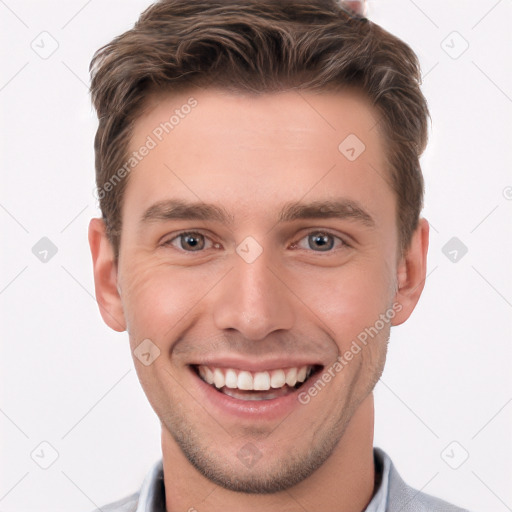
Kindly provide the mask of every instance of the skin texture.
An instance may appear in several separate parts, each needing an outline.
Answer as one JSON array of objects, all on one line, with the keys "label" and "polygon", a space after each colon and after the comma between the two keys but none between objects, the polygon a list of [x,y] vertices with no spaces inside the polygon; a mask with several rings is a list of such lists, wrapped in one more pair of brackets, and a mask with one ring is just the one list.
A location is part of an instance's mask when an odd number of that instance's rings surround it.
[{"label": "skin texture", "polygon": [[342,2],[344,6],[352,10],[356,14],[364,16],[366,13],[366,6],[367,2],[364,0],[346,0]]},{"label": "skin texture", "polygon": [[[385,181],[384,146],[372,106],[356,91],[314,93],[291,91],[250,97],[208,88],[171,96],[154,96],[136,123],[129,150],[137,151],[160,124],[193,97],[198,104],[131,170],[123,204],[120,255],[117,265],[101,219],[92,219],[89,232],[97,298],[104,321],[116,331],[128,331],[132,351],[147,338],[160,349],[159,357],[146,367],[134,355],[134,363],[143,388],[162,425],[162,444],[167,510],[282,511],[314,510],[356,512],[364,509],[374,493],[373,436],[374,420],[373,389],[383,371],[391,325],[400,325],[411,315],[424,286],[429,223],[421,218],[407,253],[400,259],[397,252],[396,197]],[[358,335],[391,310],[395,314],[317,395],[285,416],[246,419],[222,413],[206,401],[189,364],[232,357],[242,361],[295,358],[322,364],[326,371],[345,353]],[[353,218],[302,219],[278,223],[279,210],[290,201],[312,202],[344,198],[356,201],[374,220],[373,228]],[[170,198],[218,204],[234,218],[231,226],[214,220],[139,221],[151,205]],[[356,134],[366,149],[352,162],[337,147],[349,134]],[[250,235],[263,250],[252,263],[247,263],[235,250]],[[256,447],[261,458],[251,468],[243,464],[237,454],[248,443]],[[183,230],[198,231],[199,251],[193,251],[187,241],[177,236]],[[309,234],[330,232],[329,250],[321,250]]]}]

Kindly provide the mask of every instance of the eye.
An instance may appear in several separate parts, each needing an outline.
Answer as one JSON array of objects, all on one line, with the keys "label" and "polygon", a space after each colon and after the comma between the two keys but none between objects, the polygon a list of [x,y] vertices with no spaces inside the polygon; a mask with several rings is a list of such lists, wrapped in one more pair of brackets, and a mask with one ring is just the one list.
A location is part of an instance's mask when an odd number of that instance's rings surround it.
[{"label": "eye", "polygon": [[[204,249],[213,248],[219,248],[221,244],[214,243],[202,233],[194,231],[179,232],[179,234],[163,243],[164,246],[172,246],[186,252],[199,252]],[[206,246],[208,241],[211,246]]]},{"label": "eye", "polygon": [[[333,252],[332,250],[335,246],[335,240],[339,241],[338,248],[350,247],[347,243],[339,237],[325,231],[315,231],[310,233],[297,242],[292,244],[291,248],[312,249],[316,252]],[[306,241],[306,246],[301,242]]]}]

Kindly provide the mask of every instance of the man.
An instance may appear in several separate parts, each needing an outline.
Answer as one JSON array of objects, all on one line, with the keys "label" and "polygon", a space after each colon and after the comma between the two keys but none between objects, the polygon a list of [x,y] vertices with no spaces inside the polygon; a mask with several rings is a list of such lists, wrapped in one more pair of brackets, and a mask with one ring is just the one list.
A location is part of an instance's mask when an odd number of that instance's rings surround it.
[{"label": "man", "polygon": [[247,0],[213,1],[168,0],[157,3],[144,12],[135,27],[98,51],[92,63],[92,97],[100,120],[95,143],[98,195],[103,218],[91,220],[89,232],[97,299],[104,322],[117,331],[127,331],[139,380],[162,425],[162,458],[149,473],[140,491],[101,510],[118,511],[310,511],[339,512],[458,511],[463,510],[406,486],[385,451],[373,445],[373,389],[383,371],[391,326],[405,322],[418,302],[425,281],[429,223],[420,217],[424,185],[418,160],[427,141],[427,104],[419,88],[420,74],[416,56],[405,43],[333,0]]}]

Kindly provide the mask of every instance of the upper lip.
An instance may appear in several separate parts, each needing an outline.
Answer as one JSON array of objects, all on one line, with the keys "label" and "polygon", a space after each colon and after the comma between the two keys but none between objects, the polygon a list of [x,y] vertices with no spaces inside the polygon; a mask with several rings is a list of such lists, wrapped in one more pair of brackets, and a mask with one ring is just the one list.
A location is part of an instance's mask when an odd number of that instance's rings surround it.
[{"label": "upper lip", "polygon": [[283,357],[268,359],[250,359],[231,356],[221,357],[218,356],[210,358],[204,358],[200,361],[191,363],[191,366],[206,366],[216,368],[236,369],[254,372],[259,372],[290,368],[308,366],[323,366],[322,363],[312,359]]}]

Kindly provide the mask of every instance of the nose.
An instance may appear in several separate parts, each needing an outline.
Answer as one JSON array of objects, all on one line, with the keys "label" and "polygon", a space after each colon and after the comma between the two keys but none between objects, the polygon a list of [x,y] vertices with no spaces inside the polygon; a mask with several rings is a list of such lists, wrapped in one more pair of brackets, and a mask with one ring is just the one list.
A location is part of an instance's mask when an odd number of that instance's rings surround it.
[{"label": "nose", "polygon": [[287,330],[293,326],[294,320],[294,298],[284,275],[271,265],[264,251],[255,261],[248,263],[236,254],[233,259],[234,267],[218,285],[218,292],[214,298],[214,321],[216,328],[221,330],[236,329],[248,340],[263,340],[272,332],[280,329]]}]

